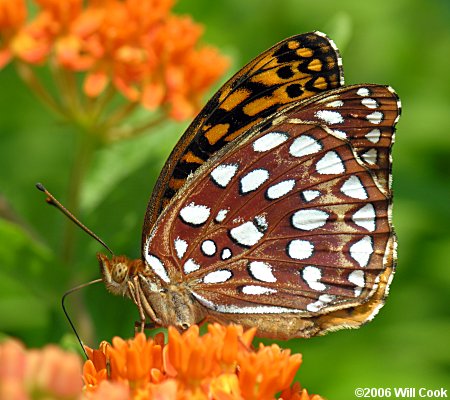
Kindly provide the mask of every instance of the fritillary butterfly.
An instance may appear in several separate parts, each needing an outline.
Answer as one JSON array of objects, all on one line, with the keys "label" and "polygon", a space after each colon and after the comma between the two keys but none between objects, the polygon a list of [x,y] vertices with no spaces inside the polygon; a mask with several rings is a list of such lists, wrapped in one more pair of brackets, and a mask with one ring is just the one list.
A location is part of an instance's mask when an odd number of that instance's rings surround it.
[{"label": "fritillary butterfly", "polygon": [[257,327],[259,335],[277,338],[308,337],[343,328],[357,327],[373,318],[383,304],[394,272],[396,255],[396,240],[392,225],[391,156],[395,125],[400,116],[400,101],[391,87],[371,84],[344,86],[341,58],[335,44],[322,33],[312,32],[288,38],[258,56],[229,80],[207,104],[181,138],[166,163],[157,183],[147,209],[142,236],[142,259],[130,260],[123,256],[98,256],[105,284],[112,293],[128,296],[138,306],[142,327],[148,318],[156,326],[173,325],[181,329],[206,320]]}]

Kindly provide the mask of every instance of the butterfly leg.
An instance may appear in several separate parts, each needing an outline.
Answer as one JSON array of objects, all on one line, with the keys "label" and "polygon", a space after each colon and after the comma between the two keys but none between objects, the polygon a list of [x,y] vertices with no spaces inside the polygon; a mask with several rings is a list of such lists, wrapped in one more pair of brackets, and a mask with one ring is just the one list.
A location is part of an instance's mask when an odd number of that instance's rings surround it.
[{"label": "butterfly leg", "polygon": [[152,322],[148,323],[145,323],[143,329],[141,321],[135,321],[135,334],[143,331],[144,330],[148,330],[153,329],[157,327],[157,325]]},{"label": "butterfly leg", "polygon": [[[146,295],[142,289],[139,280],[139,276],[135,276],[132,281],[128,281],[128,285],[130,294],[133,301],[138,308],[140,317],[140,322],[136,322],[135,326],[140,327],[140,332],[142,332],[149,326],[153,327],[158,326],[163,326],[162,320],[157,317],[153,309],[147,299]],[[146,323],[146,314],[153,321],[149,323]]]},{"label": "butterfly leg", "polygon": [[128,286],[131,297],[133,301],[136,305],[138,307],[140,319],[140,322],[135,322],[135,334],[137,331],[138,326],[140,326],[140,332],[144,332],[146,317],[145,318],[144,308],[142,307],[138,279],[138,277],[134,277],[133,281],[128,281]]}]

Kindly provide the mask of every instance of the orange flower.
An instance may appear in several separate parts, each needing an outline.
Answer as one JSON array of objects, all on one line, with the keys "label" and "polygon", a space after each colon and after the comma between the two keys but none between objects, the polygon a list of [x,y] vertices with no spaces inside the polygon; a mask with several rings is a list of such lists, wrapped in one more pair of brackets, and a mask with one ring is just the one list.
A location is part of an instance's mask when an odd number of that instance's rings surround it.
[{"label": "orange flower", "polygon": [[83,398],[91,400],[132,400],[128,387],[122,383],[119,382],[103,381],[99,386],[95,392],[87,392]]},{"label": "orange flower", "polygon": [[9,62],[12,56],[12,52],[10,48],[12,40],[18,31],[22,26],[26,18],[26,6],[24,0],[0,0],[0,69]]},{"label": "orange flower", "polygon": [[82,386],[82,382],[80,378],[81,368],[80,358],[76,354],[63,351],[59,348],[53,345],[47,345],[41,350],[29,350],[27,354],[27,363],[26,382],[31,391],[38,391],[42,390],[51,392],[57,398],[72,398],[78,395]]},{"label": "orange flower", "polygon": [[306,389],[302,389],[300,384],[297,382],[290,388],[286,389],[282,392],[280,397],[279,400],[325,400],[319,395],[309,395]]},{"label": "orange flower", "polygon": [[8,340],[0,345],[0,398],[5,399],[26,399],[27,396],[25,388],[23,384],[25,378],[26,366],[26,354],[22,345],[17,340]]},{"label": "orange flower", "polygon": [[261,345],[259,351],[255,353],[239,355],[240,372],[239,377],[240,384],[243,390],[244,399],[252,399],[273,398],[275,393],[288,387],[292,381],[301,363],[301,354],[291,355],[289,350],[282,350],[276,345],[265,347]]},{"label": "orange flower", "polygon": [[8,340],[0,345],[0,399],[21,399],[25,400],[33,398],[33,393],[47,393],[47,398],[68,400],[78,398],[82,388],[82,382],[80,378],[81,368],[81,360],[77,355],[64,351],[53,345],[49,345],[40,350],[30,350],[26,351],[22,344],[15,340]]},{"label": "orange flower", "polygon": [[[36,18],[26,23],[26,9],[24,0],[0,0],[0,68],[14,57],[31,66],[49,63],[57,84],[75,82],[74,72],[84,72],[83,91],[85,96],[94,98],[99,96],[107,89],[109,99],[111,90],[124,96],[126,101],[139,104],[152,111],[163,105],[166,114],[173,119],[180,120],[193,116],[200,107],[202,95],[228,66],[228,62],[216,49],[209,47],[200,47],[198,43],[204,29],[189,17],[172,15],[171,9],[175,0],[34,0],[38,7]],[[71,87],[60,87],[61,97],[83,95]],[[55,99],[51,105],[90,103],[82,99],[62,102]],[[70,110],[56,110],[63,116],[79,115],[80,109]],[[38,92],[42,92],[42,85],[36,90],[36,77],[28,83]],[[21,76],[30,77],[30,70]],[[43,94],[48,100],[50,94]]]},{"label": "orange flower", "polygon": [[256,329],[245,331],[241,326],[212,324],[208,326],[208,332],[200,337],[198,326],[193,326],[181,334],[173,328],[169,328],[168,343],[164,345],[164,335],[160,333],[148,340],[142,332],[127,341],[117,337],[113,338],[112,344],[101,342],[98,351],[85,347],[89,358],[85,363],[83,369],[84,390],[81,389],[81,362],[77,355],[65,352],[53,345],[49,345],[40,350],[27,350],[18,341],[8,340],[0,345],[0,399],[32,399],[34,393],[46,393],[46,398],[70,400],[86,399],[91,400],[226,400],[276,399],[276,393],[281,392],[279,400],[323,400],[319,395],[311,395],[297,383],[292,385],[292,381],[301,361],[301,355],[290,355],[290,351],[281,349],[276,345],[266,346],[260,345],[256,351],[250,346]]},{"label": "orange flower", "polygon": [[51,52],[53,47],[62,48],[58,42],[58,38],[63,38],[70,30],[72,22],[77,19],[82,10],[82,0],[68,0],[63,2],[56,0],[34,0],[40,6],[40,10],[35,19],[25,26],[17,35],[12,44],[12,49],[15,55],[24,61],[33,64],[39,64],[44,62]]},{"label": "orange flower", "polygon": [[225,327],[218,324],[210,324],[206,334],[199,336],[199,327],[193,326],[181,334],[173,328],[169,328],[168,343],[164,346],[163,337],[160,333],[153,339],[146,339],[143,333],[137,334],[135,338],[127,341],[115,337],[110,345],[103,341],[99,351],[87,348],[89,359],[84,366],[84,380],[86,384],[86,394],[89,399],[110,398],[106,395],[101,398],[99,393],[107,393],[120,385],[122,392],[127,389],[127,396],[120,397],[126,399],[158,399],[165,400],[196,399],[200,400],[275,399],[275,394],[281,391],[283,400],[321,400],[320,396],[309,396],[307,392],[298,385],[291,386],[294,377],[301,363],[301,355],[290,355],[290,351],[280,349],[277,345],[265,346],[261,345],[255,352],[250,346],[256,330],[252,329],[244,332],[241,326],[230,325]]}]

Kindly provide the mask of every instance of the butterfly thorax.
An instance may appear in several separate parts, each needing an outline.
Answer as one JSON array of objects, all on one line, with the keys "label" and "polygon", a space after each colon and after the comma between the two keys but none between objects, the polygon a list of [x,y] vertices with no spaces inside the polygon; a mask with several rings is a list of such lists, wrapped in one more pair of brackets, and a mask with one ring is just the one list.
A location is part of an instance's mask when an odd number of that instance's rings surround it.
[{"label": "butterfly thorax", "polygon": [[147,317],[158,326],[166,326],[173,325],[182,330],[186,329],[193,324],[201,322],[205,317],[204,312],[196,306],[185,284],[166,284],[159,279],[147,265],[140,259],[131,260],[125,256],[113,256],[110,260],[104,254],[97,254],[103,279],[106,287],[111,293],[128,297],[138,306],[142,325]]}]

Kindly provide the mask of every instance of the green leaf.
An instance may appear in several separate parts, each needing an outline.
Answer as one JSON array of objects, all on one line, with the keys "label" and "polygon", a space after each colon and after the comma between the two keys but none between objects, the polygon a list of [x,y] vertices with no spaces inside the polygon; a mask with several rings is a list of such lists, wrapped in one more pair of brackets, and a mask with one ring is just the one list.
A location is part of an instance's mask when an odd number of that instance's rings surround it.
[{"label": "green leaf", "polygon": [[[158,128],[153,132],[148,133],[132,139],[122,141],[108,147],[104,148],[97,153],[92,166],[84,183],[81,199],[81,208],[85,213],[89,213],[96,209],[99,204],[125,179],[145,164],[157,164],[157,170],[161,169],[164,161],[180,135],[183,129],[177,124],[170,123]],[[152,188],[151,176],[149,176],[149,181],[145,183],[147,188]]]},{"label": "green leaf", "polygon": [[38,243],[20,227],[4,220],[0,220],[0,258],[2,262],[2,267],[0,271],[0,318],[0,330],[7,331],[14,331],[33,328],[45,328],[50,322],[50,309],[56,305],[60,305],[56,289],[60,283],[64,281],[61,269],[55,262],[50,251],[42,245]]}]

